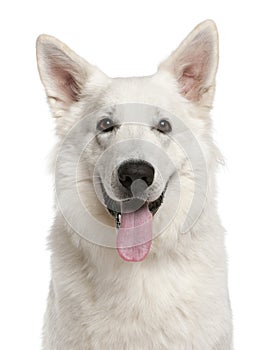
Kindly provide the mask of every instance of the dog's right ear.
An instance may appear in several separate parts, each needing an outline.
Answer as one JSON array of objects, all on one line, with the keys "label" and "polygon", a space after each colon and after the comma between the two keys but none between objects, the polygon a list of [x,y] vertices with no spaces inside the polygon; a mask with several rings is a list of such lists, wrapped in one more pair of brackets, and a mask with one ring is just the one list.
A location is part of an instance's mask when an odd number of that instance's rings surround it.
[{"label": "dog's right ear", "polygon": [[87,80],[99,70],[95,67],[91,65],[75,53],[64,44],[52,36],[44,35],[40,35],[37,40],[37,58],[39,73],[43,84],[45,88],[49,103],[54,117],[59,117],[63,116],[63,112],[69,109],[74,103],[78,102],[83,92]]}]

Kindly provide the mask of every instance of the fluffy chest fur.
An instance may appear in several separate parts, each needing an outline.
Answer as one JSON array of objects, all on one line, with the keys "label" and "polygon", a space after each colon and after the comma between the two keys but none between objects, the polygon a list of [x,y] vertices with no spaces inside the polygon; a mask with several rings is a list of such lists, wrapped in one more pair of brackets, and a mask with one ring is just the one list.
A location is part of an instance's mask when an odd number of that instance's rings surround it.
[{"label": "fluffy chest fur", "polygon": [[[78,250],[73,243],[74,237],[65,232],[65,226],[58,217],[51,236],[51,243],[54,253],[52,260],[53,271],[48,308],[46,316],[48,320],[44,331],[50,335],[45,337],[45,349],[127,349],[131,350],[146,349],[194,349],[198,350],[229,349],[227,343],[231,337],[231,318],[226,287],[226,271],[221,227],[215,223],[213,237],[209,231],[202,233],[193,232],[192,236],[185,236],[174,254],[154,256],[144,262],[133,265],[115,259],[113,250],[99,252],[102,258],[111,261],[106,268],[93,261],[93,257],[86,254],[86,242],[78,240]],[[206,238],[206,246],[201,242]],[[208,231],[213,226],[209,224]],[[223,347],[217,347],[221,342]],[[61,234],[65,237],[61,241]]]}]

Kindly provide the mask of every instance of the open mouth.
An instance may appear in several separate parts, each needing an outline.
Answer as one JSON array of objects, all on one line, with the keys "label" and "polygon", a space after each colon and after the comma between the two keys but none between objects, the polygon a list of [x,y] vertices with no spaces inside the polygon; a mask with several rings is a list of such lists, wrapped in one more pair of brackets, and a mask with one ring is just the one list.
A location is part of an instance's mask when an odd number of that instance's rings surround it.
[{"label": "open mouth", "polygon": [[145,259],[149,252],[151,247],[153,232],[152,226],[153,222],[153,217],[156,213],[162,204],[167,185],[161,195],[156,200],[151,202],[142,200],[137,198],[133,198],[122,201],[116,201],[110,198],[102,184],[101,186],[105,204],[109,213],[114,217],[117,230],[117,240],[116,245],[119,256],[125,261],[134,262],[139,262]]},{"label": "open mouth", "polygon": [[[110,215],[114,217],[116,225],[116,228],[119,228],[121,224],[121,218],[122,214],[121,209],[121,202],[114,201],[114,200],[109,197],[102,184],[102,191],[104,199],[104,202]],[[144,203],[148,208],[153,217],[154,216],[162,204],[166,189],[167,185],[164,190],[161,194],[155,201],[149,202]],[[141,206],[143,206],[143,202],[141,200]]]}]

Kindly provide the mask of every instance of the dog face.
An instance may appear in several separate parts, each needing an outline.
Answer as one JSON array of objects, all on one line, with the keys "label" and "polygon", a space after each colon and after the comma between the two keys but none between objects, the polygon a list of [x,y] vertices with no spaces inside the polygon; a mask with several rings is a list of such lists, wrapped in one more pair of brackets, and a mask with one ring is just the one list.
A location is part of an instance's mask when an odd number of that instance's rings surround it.
[{"label": "dog face", "polygon": [[[116,247],[119,254],[125,261],[142,261],[149,254],[153,238],[157,237],[151,251],[156,252],[158,245],[165,249],[170,249],[178,238],[177,232],[190,230],[200,214],[205,203],[208,183],[207,168],[212,167],[215,150],[210,135],[210,120],[208,116],[214,93],[214,83],[218,60],[218,44],[216,27],[212,21],[206,21],[195,28],[170,57],[159,66],[157,73],[152,76],[136,78],[109,78],[97,68],[88,63],[55,38],[44,35],[40,36],[37,42],[37,52],[39,72],[47,94],[52,113],[56,120],[56,128],[59,140],[56,150],[56,188],[59,205],[63,215],[74,231],[91,241],[105,247]],[[169,238],[164,240],[161,234],[171,228]],[[114,228],[117,227],[117,240]]]}]

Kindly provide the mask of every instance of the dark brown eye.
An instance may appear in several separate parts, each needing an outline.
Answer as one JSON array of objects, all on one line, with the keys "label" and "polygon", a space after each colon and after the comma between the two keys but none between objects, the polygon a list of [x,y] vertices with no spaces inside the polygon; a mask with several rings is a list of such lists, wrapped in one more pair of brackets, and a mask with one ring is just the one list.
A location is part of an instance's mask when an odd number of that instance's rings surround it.
[{"label": "dark brown eye", "polygon": [[104,118],[98,122],[97,126],[97,130],[101,132],[109,132],[113,130],[115,125],[112,119],[105,117],[107,118]]},{"label": "dark brown eye", "polygon": [[157,126],[157,130],[163,133],[168,133],[172,131],[172,127],[169,121],[164,119],[160,120]]}]

